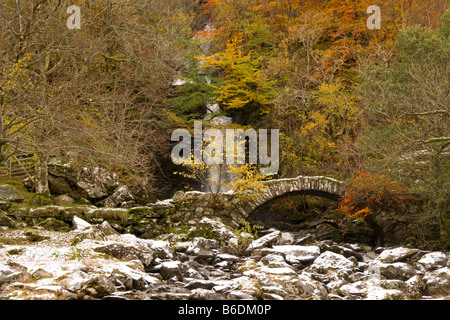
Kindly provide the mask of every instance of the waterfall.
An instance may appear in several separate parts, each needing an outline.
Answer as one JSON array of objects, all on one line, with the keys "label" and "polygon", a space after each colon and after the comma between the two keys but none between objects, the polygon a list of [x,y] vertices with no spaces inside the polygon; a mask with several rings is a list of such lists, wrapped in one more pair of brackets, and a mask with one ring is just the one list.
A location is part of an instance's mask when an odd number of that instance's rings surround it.
[{"label": "waterfall", "polygon": [[[207,192],[225,192],[229,191],[228,185],[232,182],[235,178],[232,172],[230,172],[230,166],[226,164],[211,164],[209,167],[209,171],[205,174],[210,187],[204,186],[202,191]],[[232,118],[225,116],[214,116],[214,113],[210,112],[208,108],[208,113],[204,120],[209,121],[213,125],[222,127],[229,124],[232,124]],[[221,129],[222,135],[225,138],[225,129]],[[220,112],[220,106],[219,108],[217,104],[216,112]],[[209,129],[206,126],[205,129]]]},{"label": "waterfall", "polygon": [[[208,185],[203,185],[201,191],[204,192],[226,192],[230,191],[227,185],[232,182],[235,178],[234,174],[229,170],[230,166],[226,164],[211,164],[208,171],[205,175]],[[222,128],[233,123],[232,118],[226,116],[220,115],[220,105],[213,99],[210,101],[205,102],[206,111],[207,113],[203,120],[209,122],[213,127],[218,126]],[[206,54],[209,52],[212,45],[212,41],[205,41],[199,45],[200,50]],[[180,86],[188,83],[192,83],[192,80],[180,77],[174,80],[173,86]],[[207,24],[204,29],[205,32],[209,32],[214,30],[214,26],[211,24]],[[205,74],[205,80],[207,84],[211,84],[211,80],[207,74]],[[225,137],[225,129],[219,129],[223,132],[223,137]],[[212,127],[205,126],[203,129],[204,131]],[[201,60],[199,64],[203,64]],[[199,74],[203,74],[203,72],[199,72]],[[214,183],[215,180],[218,183]]]}]

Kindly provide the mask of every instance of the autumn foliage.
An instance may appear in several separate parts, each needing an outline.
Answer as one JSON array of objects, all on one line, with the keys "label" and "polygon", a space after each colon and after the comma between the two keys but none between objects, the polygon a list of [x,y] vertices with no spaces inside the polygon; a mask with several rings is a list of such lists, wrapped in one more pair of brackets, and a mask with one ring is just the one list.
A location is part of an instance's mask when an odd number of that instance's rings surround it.
[{"label": "autumn foliage", "polygon": [[357,177],[353,180],[346,196],[342,198],[339,204],[339,210],[346,215],[352,218],[363,220],[377,212],[395,210],[399,205],[407,203],[411,198],[407,193],[405,186],[400,182],[393,181],[390,176],[385,174],[379,175],[368,173],[359,172]]}]

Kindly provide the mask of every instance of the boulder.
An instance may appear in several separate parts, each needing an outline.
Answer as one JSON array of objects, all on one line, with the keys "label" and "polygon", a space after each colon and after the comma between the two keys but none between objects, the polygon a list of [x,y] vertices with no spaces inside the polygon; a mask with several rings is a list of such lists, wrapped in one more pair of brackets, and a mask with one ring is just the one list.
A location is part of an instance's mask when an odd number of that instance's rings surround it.
[{"label": "boulder", "polygon": [[74,238],[71,245],[75,245],[81,242],[86,239],[103,241],[106,240],[106,236],[104,232],[97,226],[92,226],[81,231],[77,231],[77,233]]},{"label": "boulder", "polygon": [[103,221],[102,224],[95,226],[99,229],[107,236],[112,235],[119,235],[119,231],[118,233],[107,221]]},{"label": "boulder", "polygon": [[351,296],[351,295],[355,296],[364,297],[367,295],[368,290],[368,286],[367,282],[363,281],[356,281],[356,282],[345,284],[340,287],[338,291],[341,295],[347,296]]},{"label": "boulder", "polygon": [[134,197],[126,186],[119,186],[114,192],[114,193],[104,200],[99,203],[102,206],[111,208],[122,207],[126,204],[131,203],[129,202],[134,201]]},{"label": "boulder", "polygon": [[21,266],[17,267],[0,264],[0,287],[1,289],[2,285],[14,282],[28,282],[32,280],[32,279],[31,275],[27,272],[27,268],[25,268]]},{"label": "boulder", "polygon": [[114,193],[114,191],[119,185],[118,179],[116,174],[108,171],[100,167],[84,167],[78,172],[77,177],[77,185],[87,192],[88,198],[95,199],[100,199],[108,196]]},{"label": "boulder", "polygon": [[73,219],[73,226],[75,230],[81,231],[87,229],[85,228],[90,228],[92,225],[86,221],[76,216],[74,216]]},{"label": "boulder", "polygon": [[162,263],[159,272],[163,279],[163,280],[167,280],[172,278],[176,276],[177,280],[181,281],[183,280],[182,269],[182,263],[178,261],[168,261]]},{"label": "boulder", "polygon": [[367,295],[366,300],[405,300],[406,298],[403,292],[399,290],[391,289],[375,288],[371,290],[370,290]]},{"label": "boulder", "polygon": [[71,245],[75,245],[82,241],[86,239],[103,241],[107,239],[107,236],[112,235],[119,235],[119,233],[113,228],[111,226],[106,220],[102,224],[98,225],[93,225],[87,226],[80,230],[78,228],[77,233]]},{"label": "boulder", "polygon": [[266,249],[274,252],[279,253],[284,255],[287,262],[291,264],[306,264],[310,263],[320,255],[320,248],[316,246],[308,246],[288,245],[280,246],[273,246],[272,249]]},{"label": "boulder", "polygon": [[413,249],[401,247],[385,250],[378,256],[376,260],[378,260],[382,262],[383,263],[392,263],[405,261],[405,260],[419,252],[419,250],[417,249]]},{"label": "boulder", "polygon": [[350,260],[339,254],[330,251],[326,251],[318,256],[310,267],[307,267],[311,270],[315,272],[326,274],[330,271],[334,271],[339,270],[349,271],[353,270],[356,266],[355,262]]},{"label": "boulder", "polygon": [[68,224],[61,220],[59,220],[53,217],[50,217],[36,224],[36,226],[41,227],[42,227],[47,230],[60,231],[68,231],[70,230],[70,226]]},{"label": "boulder", "polygon": [[159,240],[148,240],[148,245],[150,249],[151,249],[155,252],[155,256],[161,259],[168,259],[172,260],[173,258],[173,254],[170,245],[171,244],[167,241]]},{"label": "boulder", "polygon": [[196,279],[191,281],[184,287],[190,290],[197,289],[205,289],[210,290],[215,287],[219,285],[220,285],[220,280],[219,282],[212,280],[198,279]]},{"label": "boulder", "polygon": [[392,279],[407,280],[416,275],[414,267],[409,264],[401,262],[396,262],[394,263],[377,263],[377,267],[380,274],[388,279]]},{"label": "boulder", "polygon": [[53,276],[52,274],[41,268],[40,268],[36,270],[30,275],[37,280],[45,278],[52,278]]},{"label": "boulder", "polygon": [[275,244],[279,242],[281,238],[281,232],[279,231],[274,231],[258,239],[252,241],[249,246],[248,245],[247,251],[251,251],[265,247]]},{"label": "boulder", "polygon": [[210,218],[204,217],[196,224],[190,229],[190,234],[196,236],[194,235],[200,236],[204,235],[208,235],[209,238],[218,239],[222,240],[227,241],[236,236],[235,235],[234,232],[227,226],[218,218]]},{"label": "boulder", "polygon": [[204,280],[205,278],[202,274],[193,268],[187,268],[185,272],[183,273],[184,277],[194,279],[199,279]]},{"label": "boulder", "polygon": [[440,252],[433,252],[426,254],[417,262],[426,268],[428,270],[433,270],[441,268],[446,266],[448,259],[446,255],[444,253]]},{"label": "boulder", "polygon": [[230,299],[233,300],[254,300],[253,296],[250,294],[246,292],[238,290],[233,290],[228,293]]},{"label": "boulder", "polygon": [[259,270],[262,272],[273,275],[296,275],[296,274],[295,270],[294,270],[288,266],[286,267],[287,266],[283,267],[263,267]]},{"label": "boulder", "polygon": [[63,205],[72,205],[76,202],[75,199],[65,194],[61,195],[60,195],[56,197],[55,197],[54,201],[56,204]]},{"label": "boulder", "polygon": [[130,245],[122,243],[117,242],[115,243],[111,243],[103,246],[95,247],[94,251],[103,253],[108,254],[118,259],[126,261],[139,260],[143,263],[146,268],[150,266],[154,259],[154,251],[147,247],[141,246]]},{"label": "boulder", "polygon": [[20,203],[24,202],[25,198],[17,191],[11,186],[4,184],[6,185],[0,185],[0,201],[13,202]]},{"label": "boulder", "polygon": [[[62,195],[66,194],[75,199],[78,200],[82,198],[87,198],[87,194],[82,188],[77,185],[77,173],[74,167],[70,163],[66,163],[60,160],[54,158],[49,160],[47,165],[48,169],[48,179],[49,187],[51,194],[56,195]],[[24,181],[24,183],[29,183],[29,181]]]},{"label": "boulder", "polygon": [[363,256],[358,252],[352,249],[341,246],[334,244],[330,244],[323,242],[320,246],[321,251],[331,251],[338,254],[342,255],[347,258],[354,257],[357,261],[361,261],[363,260]]},{"label": "boulder", "polygon": [[80,170],[77,170],[74,166],[69,163],[65,163],[56,159],[51,159],[48,163],[48,180],[51,193],[55,195],[67,195],[76,200],[85,199],[89,199],[94,200],[103,199],[113,194],[114,192],[119,186],[117,175],[107,170],[100,167],[84,167]]},{"label": "boulder", "polygon": [[191,293],[189,297],[190,300],[219,300],[218,295],[215,291],[211,290],[208,290],[199,288],[200,289],[195,289],[191,291]]},{"label": "boulder", "polygon": [[270,268],[277,268],[290,267],[286,262],[286,261],[283,257],[283,256],[276,254],[268,254],[261,259],[261,262],[265,265]]},{"label": "boulder", "polygon": [[309,275],[305,274],[301,274],[296,278],[291,280],[287,286],[293,288],[294,292],[301,297],[307,299],[322,300],[328,298],[328,290],[326,286],[322,283],[316,280],[313,280]]},{"label": "boulder", "polygon": [[101,298],[105,296],[109,295],[117,291],[117,290],[111,278],[105,276],[105,275],[100,274],[98,275],[94,275],[88,278],[86,282],[81,291],[95,298]]},{"label": "boulder", "polygon": [[450,270],[448,267],[444,267],[428,273],[423,277],[423,281],[425,282],[426,286],[425,290],[425,294],[431,296],[436,296],[440,297],[445,296],[450,296]]},{"label": "boulder", "polygon": [[11,218],[2,213],[0,213],[0,226],[3,226],[9,228],[15,228],[17,227],[17,223]]},{"label": "boulder", "polygon": [[213,239],[207,239],[200,237],[195,237],[192,242],[186,251],[186,254],[193,255],[200,257],[207,258],[212,257],[214,253],[213,250],[218,248],[218,241]]}]

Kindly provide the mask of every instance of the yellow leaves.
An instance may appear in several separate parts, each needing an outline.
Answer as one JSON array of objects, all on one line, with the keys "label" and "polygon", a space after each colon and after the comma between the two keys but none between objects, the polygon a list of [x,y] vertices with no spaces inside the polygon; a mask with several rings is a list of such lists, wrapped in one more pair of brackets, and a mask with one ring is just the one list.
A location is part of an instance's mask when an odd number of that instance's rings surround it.
[{"label": "yellow leaves", "polygon": [[27,63],[31,60],[31,54],[26,54],[23,58],[19,60],[9,68],[5,67],[1,72],[0,83],[0,90],[5,92],[12,91],[22,88],[26,90],[33,88],[33,84],[28,78],[28,72],[26,68]]},{"label": "yellow leaves", "polygon": [[213,87],[217,96],[217,101],[232,109],[238,109],[253,105],[260,107],[262,112],[268,112],[274,95],[272,88],[273,83],[262,76],[259,67],[261,58],[254,53],[244,54],[241,46],[242,36],[234,36],[232,40],[227,45],[225,51],[208,57],[198,57],[198,59],[204,62],[204,70],[212,69],[211,68],[221,72],[223,80],[221,85]]}]

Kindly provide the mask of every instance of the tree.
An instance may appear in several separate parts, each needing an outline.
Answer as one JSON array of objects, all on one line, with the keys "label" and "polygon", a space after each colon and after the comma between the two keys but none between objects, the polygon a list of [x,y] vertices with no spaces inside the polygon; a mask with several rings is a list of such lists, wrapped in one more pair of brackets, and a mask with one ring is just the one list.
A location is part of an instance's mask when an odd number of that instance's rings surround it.
[{"label": "tree", "polygon": [[271,100],[273,97],[272,82],[267,79],[262,77],[260,69],[260,56],[251,53],[244,54],[241,46],[242,38],[236,37],[229,42],[225,51],[211,56],[199,58],[204,61],[204,69],[211,68],[220,72],[222,83],[213,87],[217,96],[216,101],[220,102],[228,109],[237,109],[253,107],[264,113],[269,111]]},{"label": "tree", "polygon": [[430,209],[440,222],[442,240],[448,243],[450,236],[447,213],[449,194],[450,168],[449,151],[450,141],[449,110],[448,106],[450,69],[448,62],[450,54],[449,36],[450,10],[442,18],[442,26],[436,30],[426,27],[413,27],[401,32],[397,42],[397,49],[400,60],[390,67],[383,66],[367,69],[363,75],[363,83],[360,89],[366,105],[366,115],[371,126],[361,140],[363,156],[367,158],[367,167],[382,173],[387,173],[427,199],[431,207]]},{"label": "tree", "polygon": [[71,30],[66,27],[68,1],[8,0],[0,3],[1,74],[0,85],[3,137],[9,146],[4,145],[5,159],[16,147],[41,155],[42,164],[48,156],[58,156],[79,164],[94,164],[101,165],[136,183],[154,178],[161,170],[161,166],[170,149],[170,145],[164,134],[173,124],[167,114],[168,108],[166,101],[172,91],[171,84],[177,71],[185,66],[187,62],[183,53],[189,43],[190,25],[192,21],[189,16],[193,1],[127,1],[121,0],[75,1],[71,2],[81,8],[82,25],[80,30]]}]

